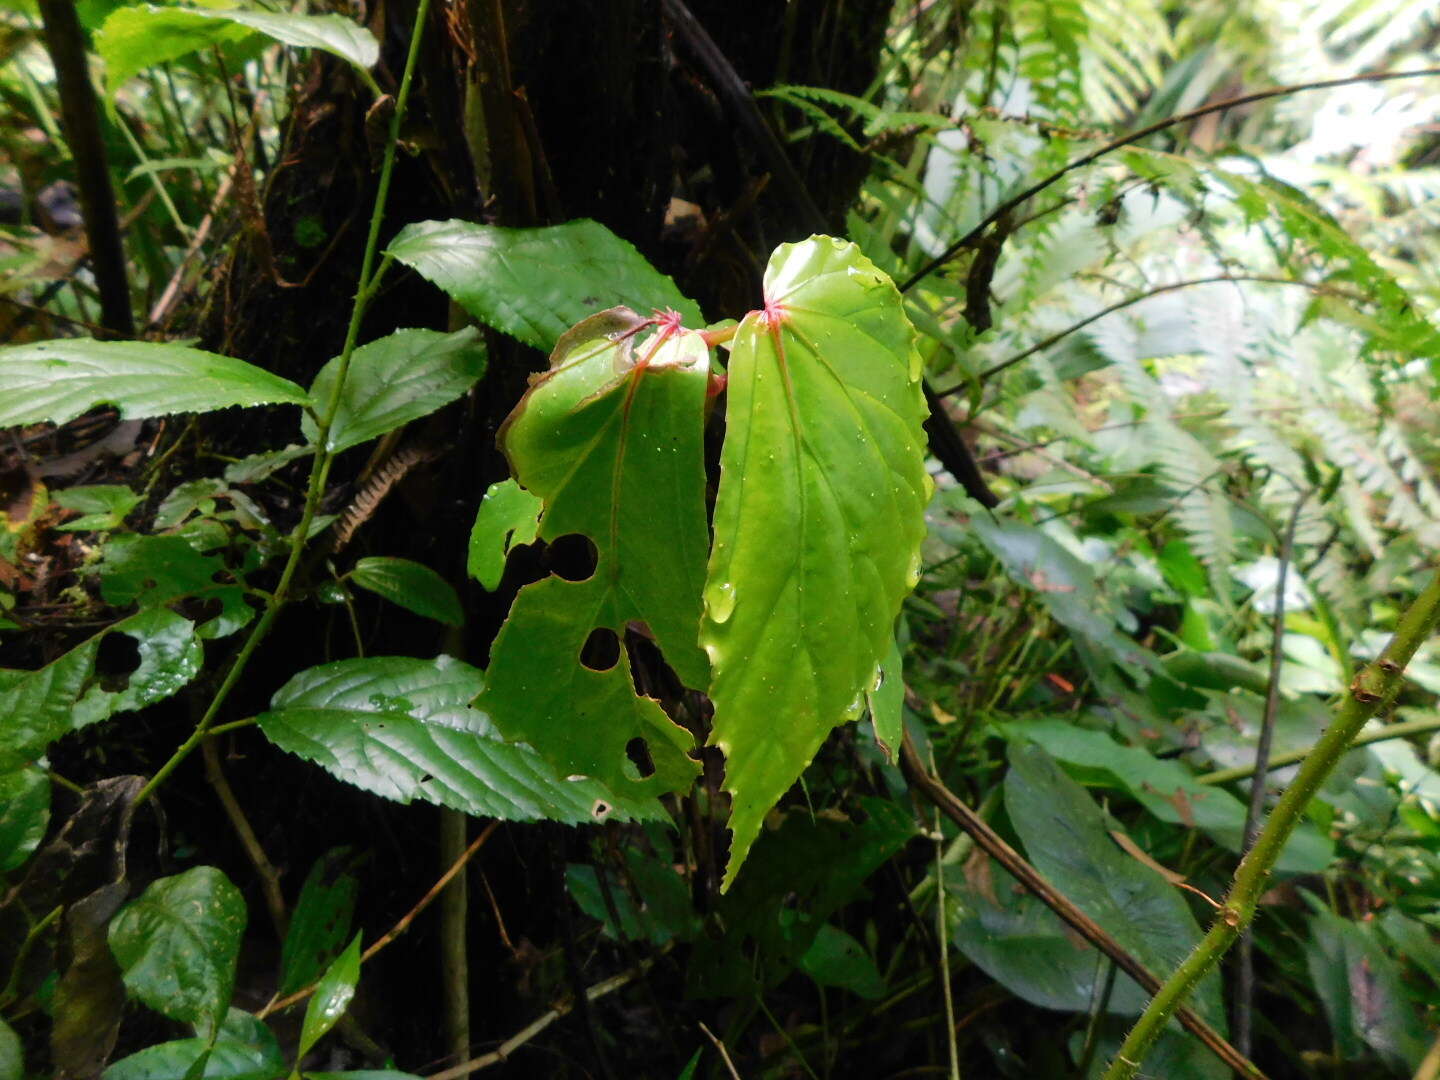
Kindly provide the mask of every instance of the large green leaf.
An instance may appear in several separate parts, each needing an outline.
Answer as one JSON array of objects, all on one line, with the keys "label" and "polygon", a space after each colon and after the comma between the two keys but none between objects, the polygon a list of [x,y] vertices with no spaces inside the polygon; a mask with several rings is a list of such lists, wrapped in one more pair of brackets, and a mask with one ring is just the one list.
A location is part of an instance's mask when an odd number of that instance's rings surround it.
[{"label": "large green leaf", "polygon": [[645,311],[668,308],[678,311],[686,323],[697,326],[704,322],[696,304],[682,295],[672,280],[654,269],[631,245],[594,220],[581,219],[554,226],[523,229],[481,225],[458,220],[421,222],[407,226],[392,240],[387,253],[439,286],[476,319],[540,349],[551,350],[570,326],[600,310],[622,305]]},{"label": "large green leaf", "polygon": [[[12,769],[30,763],[43,754],[48,744],[66,733],[101,721],[118,712],[138,709],[169,696],[187,684],[199,671],[204,653],[191,622],[165,608],[155,608],[140,612],[89,639],[45,667],[32,672],[2,672],[0,692],[0,769]],[[118,685],[97,673],[96,662],[103,639],[110,634],[124,634],[134,639],[140,663]]]},{"label": "large green leaf", "polygon": [[272,698],[272,709],[259,716],[261,729],[275,745],[316,763],[340,780],[404,804],[419,799],[479,816],[525,821],[543,819],[574,823],[600,820],[613,811],[630,818],[660,818],[658,803],[620,799],[596,781],[562,779],[529,746],[505,742],[484,713],[468,705],[486,685],[482,671],[443,655],[432,661],[395,657],[374,657],[333,662],[298,673]]},{"label": "large green leaf", "polygon": [[37,848],[44,835],[50,816],[50,778],[44,769],[33,766],[0,773],[0,874],[6,874],[22,865]]},{"label": "large green leaf", "polygon": [[[548,542],[573,533],[590,538],[599,554],[593,574],[577,582],[553,576],[522,589],[492,649],[490,681],[482,704],[507,736],[527,741],[563,773],[593,776],[613,790],[640,796],[687,789],[699,767],[687,754],[694,739],[667,717],[654,699],[636,695],[623,638],[631,624],[642,623],[685,686],[702,689],[708,682],[707,660],[696,644],[707,544],[704,502],[703,415],[709,354],[699,334],[665,324],[643,339],[646,321],[627,309],[616,309],[584,320],[555,347],[549,371],[536,381],[502,428],[502,443],[518,481],[546,503],[538,535]],[[582,653],[593,634],[609,640],[610,658],[582,663]],[[640,739],[654,772],[643,776],[627,755]]]},{"label": "large green leaf", "polygon": [[202,866],[153,882],[141,896],[121,910],[109,927],[110,947],[122,969],[127,988],[144,1003],[171,1018],[195,1023],[208,1034],[224,1018],[234,986],[236,966],[247,910],[242,895],[220,870]]},{"label": "large green leaf", "polygon": [[419,615],[453,626],[463,626],[464,613],[454,588],[435,571],[421,563],[393,557],[368,557],[358,561],[347,577],[351,582]]},{"label": "large green leaf", "polygon": [[[1044,751],[1034,745],[1012,744],[1009,755],[1010,769],[1005,781],[1005,807],[1032,864],[1152,972],[1161,976],[1174,970],[1201,938],[1201,930],[1178,890],[1153,870],[1144,866],[1120,849],[1109,834],[1118,827]],[[1212,975],[1200,984],[1194,997],[1195,1009],[1223,1033],[1224,1020],[1218,976]]]},{"label": "large green leaf", "polygon": [[817,236],[778,248],[765,273],[765,311],[749,313],[738,329],[730,359],[727,423],[701,640],[713,664],[714,742],[726,752],[726,789],[732,793],[732,845],[725,883],[733,881],[765,813],[794,782],[832,727],[859,716],[867,692],[875,690],[902,600],[915,585],[931,485],[924,467],[924,406],[914,336],[895,285],[851,244]]},{"label": "large green leaf", "polygon": [[150,1046],[110,1065],[103,1074],[102,1080],[276,1080],[287,1073],[282,1058],[261,1048],[222,1039],[212,1045],[207,1038],[189,1038]]},{"label": "large green leaf", "polygon": [[378,61],[378,43],[367,29],[339,15],[306,15],[239,9],[193,8],[147,4],[121,7],[110,14],[96,36],[96,48],[106,63],[107,84],[112,95],[126,80],[149,67],[216,45],[238,42],[259,33],[288,46],[323,49],[367,71]]},{"label": "large green leaf", "polygon": [[88,339],[69,339],[0,347],[0,428],[44,421],[63,423],[100,404],[113,404],[124,417],[134,419],[186,412],[202,412],[229,407],[279,403],[308,405],[311,399],[298,385],[244,361],[178,345],[143,342],[101,342]]},{"label": "large green leaf", "polygon": [[[402,330],[358,348],[352,355],[339,405],[327,442],[329,450],[338,452],[388,432],[436,410],[459,397],[484,374],[487,354],[475,328],[466,328],[451,334],[419,329]],[[339,365],[339,357],[326,362],[311,385],[310,393],[318,408],[328,407]],[[306,413],[301,420],[302,433],[313,443],[318,433],[314,419]]]}]

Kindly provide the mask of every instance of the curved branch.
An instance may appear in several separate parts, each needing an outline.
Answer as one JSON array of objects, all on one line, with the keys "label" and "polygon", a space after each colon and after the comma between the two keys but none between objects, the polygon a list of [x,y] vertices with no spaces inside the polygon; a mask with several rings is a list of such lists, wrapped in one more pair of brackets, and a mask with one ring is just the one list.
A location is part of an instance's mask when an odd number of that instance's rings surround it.
[{"label": "curved branch", "polygon": [[900,287],[902,293],[908,291],[926,277],[976,242],[996,221],[1070,173],[1091,163],[1108,154],[1168,128],[1214,113],[1265,100],[1304,92],[1354,84],[1440,75],[1440,67],[1401,72],[1388,71],[1271,88],[1215,102],[1184,113],[1174,115],[1131,132],[1075,159],[1001,203],[967,233],[907,279]]}]

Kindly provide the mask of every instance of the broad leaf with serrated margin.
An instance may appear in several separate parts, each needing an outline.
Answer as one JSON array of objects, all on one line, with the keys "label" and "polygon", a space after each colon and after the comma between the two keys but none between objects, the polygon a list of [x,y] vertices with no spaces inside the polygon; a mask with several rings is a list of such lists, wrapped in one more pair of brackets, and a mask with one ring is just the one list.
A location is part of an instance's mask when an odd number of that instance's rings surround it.
[{"label": "broad leaf with serrated margin", "polygon": [[582,219],[544,228],[511,228],[483,225],[457,220],[420,222],[405,227],[390,244],[387,253],[442,289],[477,320],[543,350],[548,351],[573,324],[599,311],[622,304],[643,311],[673,307],[692,326],[703,321],[695,303],[682,295],[671,279],[655,270],[630,244],[596,221]]},{"label": "broad leaf with serrated margin", "polygon": [[[519,482],[546,503],[538,534],[546,542],[577,533],[593,541],[599,557],[593,574],[578,582],[553,576],[522,589],[493,647],[490,682],[482,703],[507,736],[528,741],[562,772],[593,776],[617,792],[637,797],[687,789],[700,766],[687,755],[694,739],[666,715],[654,699],[636,694],[623,641],[627,628],[641,623],[685,686],[702,689],[708,682],[707,660],[696,644],[707,547],[704,500],[703,415],[708,377],[708,352],[699,334],[664,322],[647,338],[642,335],[649,321],[622,307],[586,319],[562,338],[551,358],[551,369],[539,377],[502,428],[502,444]],[[610,639],[612,656],[602,671],[582,663],[582,652],[595,632]],[[626,755],[632,740],[643,739],[652,772],[644,776]]]},{"label": "broad leaf with serrated margin", "polygon": [[[419,329],[401,330],[356,349],[352,355],[338,409],[327,439],[328,449],[334,453],[359,444],[433,412],[464,394],[486,371],[486,352],[476,329],[469,327],[451,334]],[[328,406],[339,367],[339,357],[328,361],[313,381],[310,392],[319,409]],[[313,443],[318,433],[315,421],[307,414],[301,418],[302,433]]]},{"label": "broad leaf with serrated margin", "polygon": [[443,655],[432,661],[389,656],[346,660],[311,668],[294,676],[272,699],[272,709],[259,716],[261,730],[277,746],[315,763],[340,780],[404,804],[419,799],[478,816],[524,821],[546,819],[575,824],[603,819],[613,811],[628,818],[660,817],[659,804],[619,798],[596,781],[564,779],[527,745],[505,742],[487,715],[469,704],[485,687],[484,672]]},{"label": "broad leaf with serrated margin", "polygon": [[186,412],[203,412],[230,407],[282,403],[309,405],[310,399],[301,386],[241,360],[182,346],[147,342],[102,342],[85,339],[69,339],[0,347],[0,428],[46,421],[61,424],[100,404],[113,404],[124,418],[137,419]]},{"label": "broad leaf with serrated margin", "polygon": [[779,247],[765,273],[765,311],[750,313],[740,325],[731,354],[725,443],[701,638],[715,672],[709,693],[716,707],[712,741],[726,752],[726,789],[732,793],[732,847],[725,883],[732,882],[766,812],[794,782],[833,726],[858,716],[893,640],[894,619],[915,582],[930,482],[925,470],[920,362],[898,290],[854,245],[822,237]]}]

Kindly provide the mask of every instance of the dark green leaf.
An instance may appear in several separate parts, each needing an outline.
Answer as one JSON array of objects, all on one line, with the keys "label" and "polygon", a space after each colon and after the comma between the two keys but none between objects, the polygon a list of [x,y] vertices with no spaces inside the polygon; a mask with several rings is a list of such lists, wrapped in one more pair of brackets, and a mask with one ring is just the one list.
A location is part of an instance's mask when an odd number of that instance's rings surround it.
[{"label": "dark green leaf", "polygon": [[202,553],[180,536],[130,534],[111,538],[104,547],[101,562],[97,565],[102,597],[110,604],[121,608],[138,602],[147,607],[156,607],[186,596],[202,597],[234,584],[221,553]]},{"label": "dark green leaf", "polygon": [[641,311],[670,308],[680,312],[684,322],[694,327],[704,323],[697,306],[678,291],[672,280],[656,271],[631,245],[597,222],[584,219],[544,228],[513,229],[454,220],[422,222],[405,227],[390,244],[387,253],[439,286],[477,320],[548,352],[572,325],[601,310],[622,305]]},{"label": "dark green leaf", "polygon": [[[0,715],[7,721],[0,725],[0,769],[10,770],[27,764],[41,756],[49,743],[69,732],[104,720],[115,713],[139,709],[171,695],[188,683],[200,669],[204,654],[191,622],[165,608],[141,611],[86,641],[43,668],[33,672],[8,672],[0,685]],[[97,676],[96,661],[102,639],[109,634],[124,634],[135,639],[140,663],[119,685]]]},{"label": "dark green leaf", "polygon": [[[212,1048],[206,1038],[191,1038],[151,1046],[112,1064],[104,1072],[102,1080],[187,1080],[198,1075],[206,1080],[275,1080],[286,1075],[285,1063],[279,1056],[255,1047],[226,1040],[217,1041]],[[193,1072],[201,1062],[204,1057],[203,1072]]]},{"label": "dark green leaf", "polygon": [[[334,453],[370,440],[437,410],[465,393],[486,371],[486,353],[478,331],[469,327],[451,334],[419,329],[402,330],[356,349],[352,355],[338,410],[327,439],[328,448]],[[309,391],[319,410],[328,407],[339,366],[339,357],[330,360],[318,373]],[[313,443],[318,433],[314,419],[306,413],[301,420],[302,433]]]},{"label": "dark green leaf", "polygon": [[543,502],[521,487],[512,478],[490,485],[479,507],[469,540],[466,572],[490,592],[497,588],[503,575],[507,556],[512,548],[535,542]]},{"label": "dark green leaf", "polygon": [[387,557],[368,557],[360,560],[346,576],[351,582],[419,615],[453,626],[461,626],[464,621],[464,613],[454,588],[430,567],[406,559]]},{"label": "dark green leaf", "polygon": [[291,918],[282,950],[281,976],[278,995],[285,996],[312,983],[336,955],[349,935],[355,906],[358,883],[354,875],[344,870],[342,865],[351,857],[349,848],[340,847],[329,850],[315,863],[305,881]]},{"label": "dark green leaf", "polygon": [[825,924],[819,931],[807,952],[800,960],[799,967],[819,985],[846,989],[867,1000],[876,1000],[884,995],[885,983],[874,961],[855,938],[831,924]]},{"label": "dark green leaf", "polygon": [[[481,703],[507,737],[527,741],[563,775],[590,775],[617,793],[638,798],[687,789],[700,767],[688,754],[694,738],[665,714],[655,700],[636,694],[624,638],[630,625],[642,622],[684,685],[700,689],[709,681],[705,657],[696,643],[707,543],[704,500],[703,417],[709,353],[698,333],[662,326],[643,338],[647,323],[632,312],[619,309],[588,318],[557,344],[549,371],[537,379],[502,428],[502,443],[517,480],[546,503],[538,534],[546,542],[577,534],[591,540],[599,556],[593,573],[579,581],[552,576],[521,590],[492,648],[489,685]],[[652,772],[643,775],[626,752],[642,739]],[[608,644],[608,656],[581,657],[591,639]]]},{"label": "dark green leaf", "polygon": [[31,765],[22,769],[0,773],[0,874],[6,874],[24,864],[43,839],[50,815],[50,780],[46,770]]},{"label": "dark green leaf", "polygon": [[477,816],[519,820],[549,819],[572,823],[602,820],[614,811],[625,817],[653,819],[663,815],[658,804],[635,800],[623,803],[596,781],[561,779],[529,746],[504,742],[484,713],[468,705],[484,688],[484,673],[444,655],[431,662],[397,657],[376,657],[335,662],[304,671],[292,678],[272,699],[272,709],[259,717],[262,730],[276,745],[320,765],[337,778],[403,804],[420,799]]},{"label": "dark green leaf", "polygon": [[[1029,858],[1042,873],[1153,973],[1168,973],[1178,966],[1201,936],[1199,926],[1178,891],[1163,878],[1122,851],[1110,837],[1110,830],[1120,828],[1037,746],[1012,744],[1009,756],[1011,767],[1005,781],[1005,807]],[[1217,974],[1201,982],[1194,997],[1196,1010],[1223,1033],[1224,1017]]]},{"label": "dark green leaf", "polygon": [[749,313],[737,332],[729,365],[727,421],[701,638],[714,670],[709,694],[716,707],[711,741],[726,752],[726,788],[732,795],[732,844],[725,882],[732,883],[764,815],[796,780],[832,727],[861,715],[866,694],[876,689],[902,600],[915,585],[931,484],[925,469],[924,404],[913,332],[894,284],[851,244],[818,237],[776,249],[765,274],[766,311]]},{"label": "dark green leaf", "polygon": [[172,877],[158,879],[116,916],[109,929],[110,946],[122,968],[127,989],[150,1007],[174,1019],[194,1023],[208,1032],[224,1018],[234,986],[236,964],[247,915],[243,897],[223,873],[213,867],[196,867]]},{"label": "dark green leaf", "polygon": [[0,347],[0,380],[7,390],[0,404],[0,428],[46,421],[61,424],[101,404],[113,404],[124,418],[135,419],[187,412],[205,412],[229,407],[279,403],[308,405],[311,399],[298,385],[243,361],[182,346],[144,342],[101,342],[85,339],[69,339]]},{"label": "dark green leaf", "polygon": [[357,933],[346,948],[329,967],[319,981],[307,1005],[296,1058],[297,1062],[303,1060],[319,1039],[339,1022],[354,996],[360,975],[361,963],[361,936]]}]

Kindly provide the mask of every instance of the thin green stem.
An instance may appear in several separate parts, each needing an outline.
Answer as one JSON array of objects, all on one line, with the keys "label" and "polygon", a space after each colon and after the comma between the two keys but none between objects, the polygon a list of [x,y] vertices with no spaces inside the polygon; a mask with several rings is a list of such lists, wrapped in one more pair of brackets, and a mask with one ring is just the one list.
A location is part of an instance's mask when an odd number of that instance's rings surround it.
[{"label": "thin green stem", "polygon": [[[1440,730],[1440,715],[1428,718],[1387,725],[1376,730],[1359,734],[1350,745],[1351,749],[1378,742],[1418,735]],[[1207,773],[1195,778],[1199,784],[1222,784],[1248,778],[1254,774],[1254,763]],[[1269,764],[1271,769],[1287,766],[1304,760],[1311,750],[1308,748],[1271,755]]]},{"label": "thin green stem", "polygon": [[400,129],[418,60],[420,43],[430,0],[419,0],[406,61],[390,126],[352,310],[330,397],[317,419],[316,452],[312,464],[302,516],[291,535],[288,555],[276,588],[190,737],[185,740],[138,793],[135,805],[143,803],[206,737],[223,705],[286,603],[320,504],[334,455],[328,446],[328,436],[338,412],[349,367],[358,339],[360,327],[380,273],[374,272],[380,234],[392,176]]},{"label": "thin green stem", "polygon": [[1105,1073],[1105,1080],[1131,1080],[1168,1021],[1196,985],[1212,969],[1250,923],[1273,867],[1310,801],[1351,746],[1366,721],[1401,691],[1404,670],[1418,649],[1440,623],[1440,573],[1435,573],[1427,586],[1402,615],[1392,637],[1378,658],[1359,670],[1333,720],[1301,764],[1294,779],[1282,795],[1250,852],[1241,860],[1231,888],[1209,932],[1156,993]]},{"label": "thin green stem", "polygon": [[16,954],[14,964],[3,991],[0,991],[0,1005],[8,1005],[15,999],[28,955],[35,943],[47,928],[58,919],[64,909],[63,905],[57,905],[29,929]]}]

